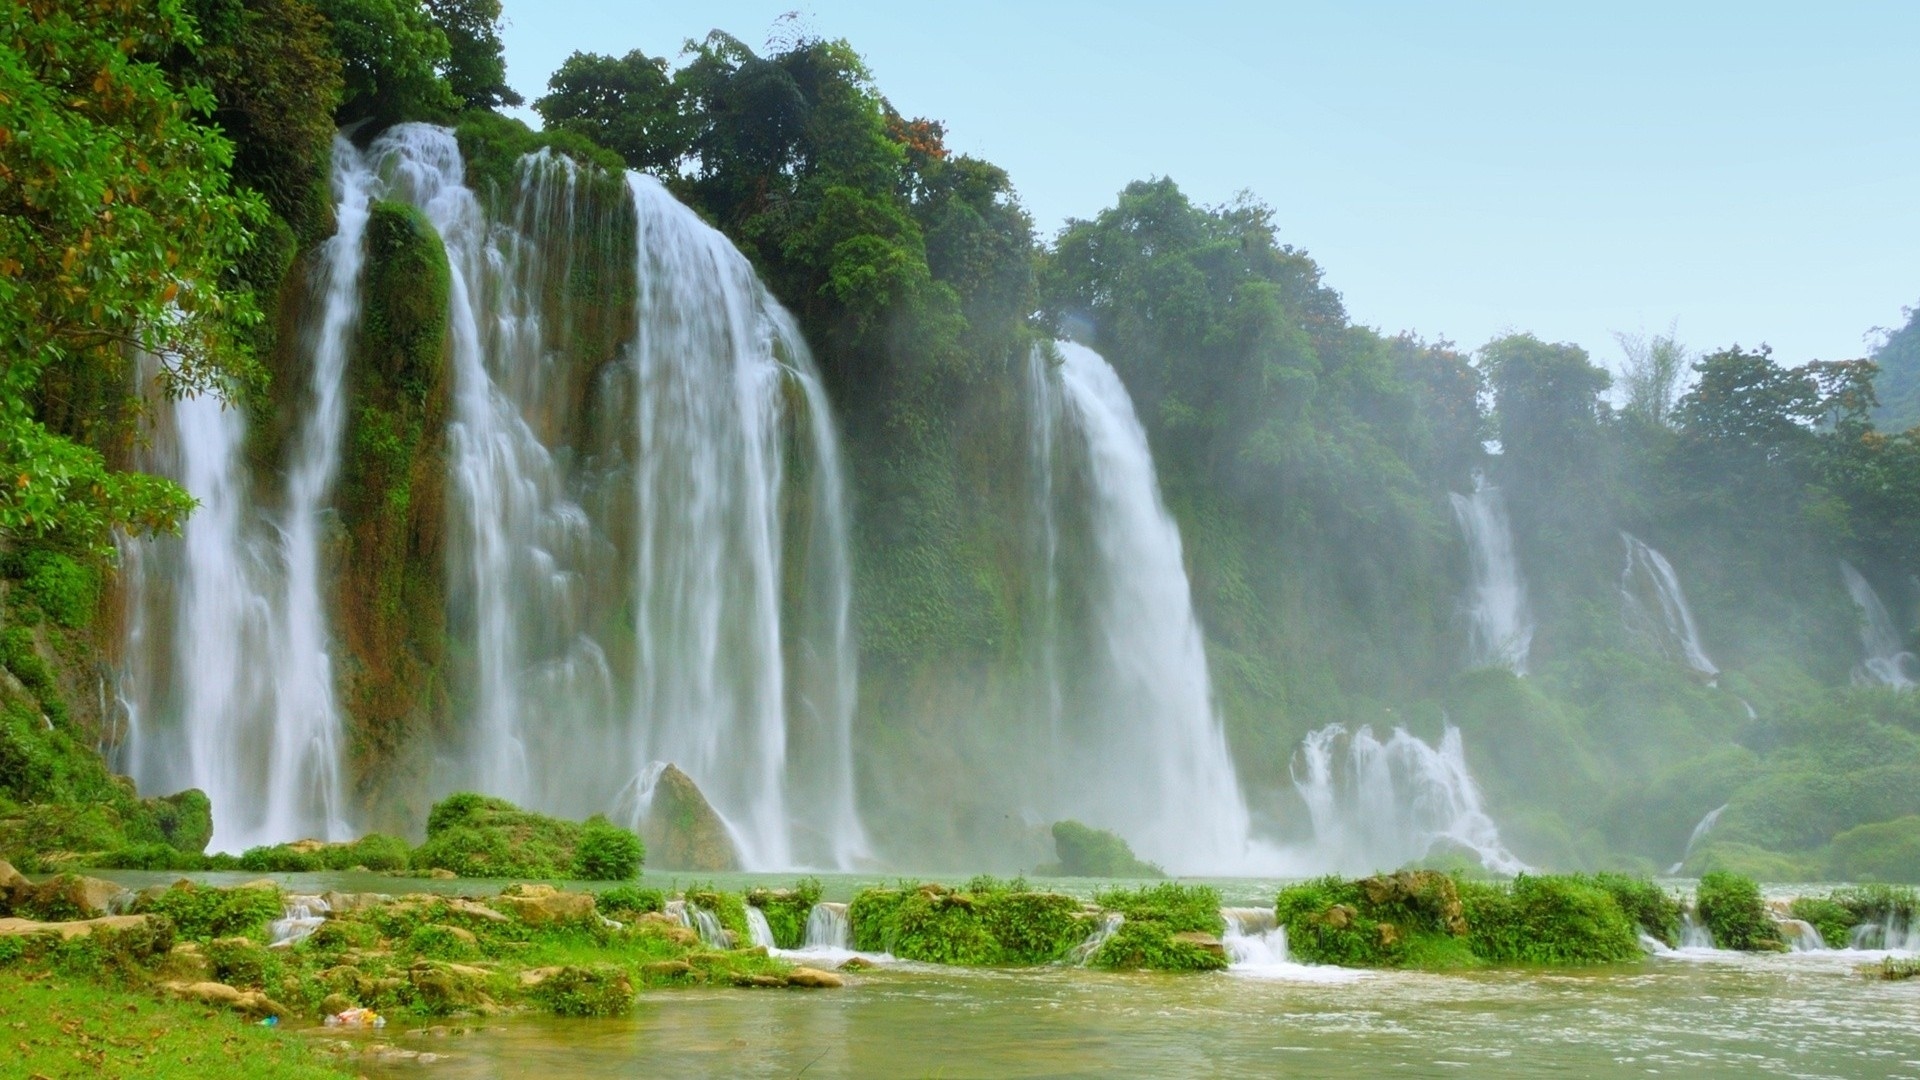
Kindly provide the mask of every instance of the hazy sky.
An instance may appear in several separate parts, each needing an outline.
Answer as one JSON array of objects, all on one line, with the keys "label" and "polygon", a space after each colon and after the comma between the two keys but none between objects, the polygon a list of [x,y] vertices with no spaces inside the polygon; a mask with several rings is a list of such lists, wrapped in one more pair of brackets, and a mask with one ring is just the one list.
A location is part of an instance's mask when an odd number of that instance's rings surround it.
[{"label": "hazy sky", "polygon": [[1618,360],[1613,331],[1661,330],[1677,318],[1680,338],[1694,348],[1769,342],[1783,362],[1863,356],[1869,328],[1898,325],[1920,287],[1920,4],[1592,3],[1584,13],[1560,3],[1103,3],[978,0],[940,5],[789,0],[506,0],[508,78],[531,100],[572,50],[677,56],[683,41],[720,27],[761,49],[782,13],[797,7],[810,33],[847,39],[866,57],[879,88],[902,113],[945,121],[951,147],[1005,166],[1045,238],[1071,217],[1094,217],[1130,180],[1170,175],[1198,202],[1219,203],[1245,188],[1274,208],[1283,239],[1312,253],[1358,322],[1476,346],[1510,328],[1584,345],[1602,361]]}]

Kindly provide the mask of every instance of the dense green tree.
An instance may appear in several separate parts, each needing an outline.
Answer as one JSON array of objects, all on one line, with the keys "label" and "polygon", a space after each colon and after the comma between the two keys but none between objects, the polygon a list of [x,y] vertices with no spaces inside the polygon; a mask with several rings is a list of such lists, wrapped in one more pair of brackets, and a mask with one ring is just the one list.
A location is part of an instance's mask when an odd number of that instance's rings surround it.
[{"label": "dense green tree", "polygon": [[1920,305],[1905,310],[1906,322],[1896,329],[1880,332],[1885,335],[1871,357],[1881,370],[1875,385],[1880,404],[1874,414],[1875,423],[1884,430],[1901,431],[1920,426]]},{"label": "dense green tree", "polygon": [[316,6],[327,17],[344,76],[344,88],[336,119],[343,126],[369,120],[378,127],[406,120],[432,120],[446,118],[460,103],[443,72],[452,56],[448,37],[418,0],[316,0]]},{"label": "dense green tree", "polygon": [[634,50],[619,58],[579,52],[571,54],[549,81],[550,92],[533,103],[548,129],[574,132],[620,154],[629,167],[671,173],[690,149],[687,121],[680,111],[682,91],[668,75],[666,60]]},{"label": "dense green tree", "polygon": [[425,0],[426,9],[447,39],[447,55],[438,67],[455,98],[466,108],[496,109],[502,106],[518,106],[524,103],[522,96],[507,84],[503,44],[500,38],[502,7],[500,0]]},{"label": "dense green tree", "polygon": [[131,349],[161,356],[170,393],[229,391],[257,371],[235,334],[260,316],[227,282],[229,268],[244,257],[264,207],[258,198],[231,191],[232,144],[191,117],[212,112],[215,102],[202,87],[174,88],[156,60],[197,39],[179,3],[89,6],[10,0],[0,12],[11,47],[0,51],[0,343],[0,532],[59,536],[100,550],[112,528],[171,528],[191,503],[173,483],[111,468],[98,448],[113,445],[130,429]]}]

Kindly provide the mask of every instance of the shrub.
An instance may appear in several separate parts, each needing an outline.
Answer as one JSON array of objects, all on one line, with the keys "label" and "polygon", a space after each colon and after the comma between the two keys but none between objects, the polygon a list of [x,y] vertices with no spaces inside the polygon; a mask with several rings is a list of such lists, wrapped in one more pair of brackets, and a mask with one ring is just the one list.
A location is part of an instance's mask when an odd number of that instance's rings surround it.
[{"label": "shrub", "polygon": [[407,948],[412,952],[425,956],[440,959],[454,960],[471,958],[478,953],[476,944],[446,925],[428,924],[417,927],[407,938]]},{"label": "shrub", "polygon": [[97,605],[99,590],[98,576],[91,568],[60,552],[34,548],[19,555],[20,592],[56,624],[69,628],[81,628],[91,622]]},{"label": "shrub", "polygon": [[1168,925],[1157,921],[1134,921],[1128,918],[1088,961],[1092,966],[1110,970],[1206,971],[1225,969],[1229,964],[1223,955],[1193,942],[1179,939]]},{"label": "shrub", "polygon": [[761,910],[773,935],[776,945],[782,948],[796,948],[804,943],[805,928],[813,907],[819,903],[822,892],[822,885],[817,879],[809,878],[797,882],[788,890],[751,889],[746,895],[746,903]]},{"label": "shrub", "polygon": [[1696,895],[1696,912],[1718,947],[1743,951],[1763,951],[1784,949],[1777,927],[1767,912],[1757,884],[1752,879],[1716,870],[1702,877]]},{"label": "shrub", "polygon": [[535,987],[532,995],[556,1015],[574,1017],[607,1017],[624,1015],[631,1011],[634,1000],[634,989],[626,973],[612,966],[578,967],[569,965],[550,975]]},{"label": "shrub", "polygon": [[1076,821],[1068,820],[1056,823],[1052,828],[1058,862],[1057,872],[1065,876],[1132,878],[1159,878],[1167,876],[1158,866],[1138,860],[1124,839],[1109,831],[1093,828]]},{"label": "shrub", "polygon": [[1920,816],[1911,815],[1894,820],[1858,826],[1834,836],[1827,855],[1829,872],[1838,879],[1892,882],[1920,882]]},{"label": "shrub", "polygon": [[630,880],[637,876],[644,856],[644,848],[639,838],[629,831],[611,824],[604,816],[596,815],[585,822],[574,850],[572,875],[580,880],[619,881]]},{"label": "shrub", "polygon": [[661,891],[629,885],[623,885],[597,894],[596,905],[598,910],[609,917],[628,918],[641,914],[665,911],[665,897]]},{"label": "shrub", "polygon": [[1460,890],[1469,932],[1468,944],[1474,955],[1490,962],[1571,965],[1622,962],[1642,957],[1635,928],[1611,892],[1587,879],[1574,877],[1522,875],[1506,888],[1484,884]]},{"label": "shrub", "polygon": [[897,912],[907,899],[910,887],[903,884],[898,888],[870,888],[857,893],[849,905],[848,912],[850,934],[855,950],[869,952],[892,952],[897,926]]},{"label": "shrub", "polygon": [[1827,945],[1836,948],[1846,945],[1851,931],[1858,921],[1853,912],[1830,897],[1801,896],[1794,899],[1789,907],[1790,915],[1813,926]]},{"label": "shrub", "polygon": [[219,889],[182,882],[163,892],[146,896],[136,903],[135,912],[166,915],[181,938],[199,941],[234,936],[264,939],[268,923],[283,916],[284,905],[278,889],[254,888]]},{"label": "shrub", "polygon": [[1649,880],[1611,872],[1601,872],[1592,876],[1592,883],[1610,894],[1629,920],[1640,929],[1670,947],[1678,944],[1683,908],[1676,896]]},{"label": "shrub", "polygon": [[410,863],[415,869],[446,869],[465,877],[565,878],[574,866],[574,853],[583,829],[577,824],[526,811],[505,800],[469,793],[456,793],[432,807],[428,817],[426,842],[411,854]]},{"label": "shrub", "polygon": [[1128,924],[1151,921],[1164,925],[1172,932],[1198,932],[1218,934],[1226,928],[1220,912],[1221,900],[1218,891],[1211,887],[1167,883],[1133,890],[1106,890],[1095,893],[1095,903],[1103,909],[1124,915]]},{"label": "shrub", "polygon": [[359,866],[375,871],[393,871],[408,868],[411,850],[405,840],[399,837],[385,834],[371,833],[352,843],[327,849],[338,854],[328,858],[329,869],[344,870]]},{"label": "shrub", "polygon": [[203,856],[178,850],[166,843],[146,843],[129,845],[93,860],[94,866],[105,869],[164,871],[186,871],[203,869],[207,860]]},{"label": "shrub", "polygon": [[266,986],[270,976],[277,975],[280,967],[277,957],[259,942],[243,937],[224,937],[214,939],[205,945],[204,952],[212,967],[214,977],[217,981],[241,988]]},{"label": "shrub", "polygon": [[934,884],[862,891],[848,908],[855,948],[868,951],[887,951],[906,959],[969,966],[1026,965],[1045,963],[1061,958],[1087,937],[1088,924],[1079,902],[1070,897],[1028,889],[1023,881],[1004,882],[977,878],[962,892]]}]

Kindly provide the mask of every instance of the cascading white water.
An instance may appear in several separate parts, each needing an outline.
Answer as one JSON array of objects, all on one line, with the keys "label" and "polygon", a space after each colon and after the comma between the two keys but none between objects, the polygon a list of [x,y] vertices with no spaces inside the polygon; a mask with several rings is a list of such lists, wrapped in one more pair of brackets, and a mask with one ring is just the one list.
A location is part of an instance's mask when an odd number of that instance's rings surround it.
[{"label": "cascading white water", "polygon": [[1682,912],[1680,939],[1680,949],[1709,950],[1716,947],[1709,929],[1701,923],[1690,908]]},{"label": "cascading white water", "polygon": [[281,510],[274,516],[257,507],[244,464],[245,419],[208,396],[174,401],[155,433],[145,466],[179,480],[202,504],[177,539],[145,540],[130,587],[127,657],[119,682],[130,726],[122,762],[144,791],[200,787],[213,801],[214,848],[230,850],[303,836],[342,838],[350,831],[344,820],[341,777],[342,719],[335,694],[324,553],[332,488],[339,474],[346,417],[344,375],[359,316],[363,242],[374,178],[364,157],[344,138],[334,139],[332,177],[337,229],[321,250],[313,282],[320,315],[299,342],[309,368],[302,424],[293,437]]},{"label": "cascading white water", "polygon": [[1065,962],[1071,966],[1086,967],[1104,945],[1116,935],[1125,920],[1125,916],[1117,912],[1104,912],[1089,936],[1068,952]]},{"label": "cascading white water", "polygon": [[1505,847],[1468,770],[1460,730],[1448,725],[1438,746],[1431,746],[1398,727],[1384,743],[1366,725],[1351,733],[1342,725],[1331,725],[1308,734],[1292,766],[1293,782],[1307,808],[1314,836],[1303,845],[1284,849],[1287,872],[1301,875],[1332,872],[1362,874],[1399,868],[1449,850],[1469,855],[1491,871],[1512,875],[1527,868]]},{"label": "cascading white water", "polygon": [[757,907],[748,904],[746,911],[749,945],[772,949],[778,946],[770,925],[763,911]]},{"label": "cascading white water", "polygon": [[1506,667],[1521,675],[1526,672],[1534,625],[1528,602],[1527,590],[1514,550],[1511,529],[1501,491],[1479,469],[1473,472],[1474,489],[1471,497],[1450,492],[1451,503],[1466,540],[1471,567],[1471,580],[1466,606],[1469,623],[1469,667]]},{"label": "cascading white water", "polygon": [[1901,690],[1913,689],[1920,680],[1920,662],[1913,653],[1903,649],[1901,639],[1883,602],[1863,575],[1849,563],[1842,561],[1840,567],[1845,586],[1862,615],[1860,634],[1865,658],[1852,675],[1857,684],[1889,686]]},{"label": "cascading white water", "polygon": [[671,900],[665,904],[665,913],[677,919],[682,925],[697,932],[703,944],[722,949],[731,949],[733,945],[733,934],[723,926],[714,914],[686,900]]},{"label": "cascading white water", "polygon": [[[628,774],[655,760],[670,760],[690,774],[743,841],[742,860],[753,869],[793,864],[796,837],[805,839],[832,865],[849,868],[868,853],[853,796],[851,726],[855,681],[850,619],[850,570],[842,466],[827,401],[795,323],[759,283],[745,257],[650,177],[631,173],[627,179],[637,218],[637,334],[630,351],[636,408],[636,727],[641,734]],[[806,516],[801,609],[796,614],[794,665],[783,648],[783,501],[788,444],[797,445]]]},{"label": "cascading white water", "polygon": [[1657,550],[1624,531],[1620,533],[1626,548],[1626,563],[1619,580],[1624,619],[1628,628],[1656,643],[1663,653],[1683,663],[1710,679],[1717,678],[1718,669],[1704,651],[1695,622],[1676,574],[1667,559]]},{"label": "cascading white water", "polygon": [[809,913],[802,944],[803,949],[843,951],[850,951],[852,947],[851,929],[847,914],[847,904],[822,902],[814,905]]},{"label": "cascading white water", "polygon": [[1269,908],[1228,907],[1220,909],[1225,926],[1222,942],[1231,964],[1268,966],[1289,963],[1289,956],[1285,928],[1279,925],[1273,910]]},{"label": "cascading white water", "polygon": [[1712,829],[1723,812],[1728,808],[1728,804],[1722,804],[1704,815],[1691,832],[1680,860],[1668,868],[1667,873],[1671,875],[1679,874],[1686,860],[1701,841]]},{"label": "cascading white water", "polygon": [[[493,222],[467,183],[453,134],[429,125],[399,125],[373,145],[386,195],[418,206],[443,238],[452,271],[449,327],[452,388],[448,625],[472,650],[455,695],[463,732],[447,779],[555,813],[646,812],[634,786],[670,760],[691,775],[734,835],[747,868],[771,871],[804,864],[851,868],[869,851],[853,798],[851,717],[855,694],[846,503],[833,417],[797,329],[732,245],[648,177],[617,183],[545,153],[522,160],[506,220]],[[615,277],[635,273],[631,333],[611,357],[572,344],[581,307],[617,324]],[[603,257],[610,244],[629,244],[622,268]],[[579,295],[581,281],[606,283]]]},{"label": "cascading white water", "polygon": [[[1045,785],[1051,813],[1118,832],[1144,857],[1176,873],[1232,872],[1250,867],[1249,817],[1214,705],[1204,646],[1192,604],[1178,529],[1163,504],[1144,431],[1118,374],[1098,353],[1072,342],[1059,342],[1057,370],[1036,369],[1036,407],[1050,459],[1044,475],[1079,466],[1088,551],[1084,573],[1073,581],[1084,593],[1088,643],[1087,674],[1077,693],[1062,695],[1055,771]],[[1050,539],[1049,560],[1060,544]]]},{"label": "cascading white water", "polygon": [[287,947],[310,936],[326,921],[331,910],[330,905],[324,897],[316,895],[290,894],[284,900],[283,917],[269,924],[270,947]]}]

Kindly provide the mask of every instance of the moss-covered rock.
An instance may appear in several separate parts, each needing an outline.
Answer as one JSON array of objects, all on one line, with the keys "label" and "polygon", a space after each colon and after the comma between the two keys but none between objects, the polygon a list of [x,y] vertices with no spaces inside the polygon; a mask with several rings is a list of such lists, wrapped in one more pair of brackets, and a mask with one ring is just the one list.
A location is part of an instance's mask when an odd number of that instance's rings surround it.
[{"label": "moss-covered rock", "polygon": [[1162,878],[1167,875],[1160,867],[1138,859],[1124,839],[1113,833],[1069,820],[1055,823],[1051,828],[1058,865],[1043,868],[1042,872],[1053,872],[1063,876],[1121,878]]},{"label": "moss-covered rock", "polygon": [[1356,881],[1329,877],[1281,891],[1275,908],[1294,954],[1304,961],[1360,967],[1468,968],[1493,964],[1576,965],[1630,961],[1641,956],[1635,924],[1616,898],[1616,892],[1633,892],[1637,907],[1650,902],[1617,881],[1610,886],[1586,877],[1522,875],[1510,883],[1461,880],[1434,871],[1404,871]]},{"label": "moss-covered rock", "polygon": [[969,966],[1015,966],[1045,963],[1060,959],[1087,938],[1093,923],[1080,902],[1070,897],[1028,889],[1023,881],[976,878],[960,891],[936,884],[862,890],[849,906],[848,915],[855,947],[864,951],[886,951],[906,959]]},{"label": "moss-covered rock", "polygon": [[[434,806],[428,816],[426,841],[410,855],[415,869],[443,869],[465,877],[562,878],[618,872],[630,877],[638,862],[638,840],[599,817],[584,825],[527,811],[505,800],[468,793],[456,793]],[[617,843],[611,834],[618,831],[634,842],[630,846]],[[583,841],[595,841],[584,848],[587,858],[582,861]]]},{"label": "moss-covered rock", "polygon": [[655,867],[711,873],[737,871],[740,867],[739,852],[722,818],[715,812],[690,776],[676,766],[668,764],[657,778],[649,808],[641,824],[640,834]]},{"label": "moss-covered rock", "polygon": [[350,402],[338,508],[348,541],[337,588],[338,627],[349,658],[341,677],[346,714],[351,718],[354,773],[368,797],[382,787],[403,750],[447,715],[444,617],[445,437],[449,392],[447,339],[450,269],[442,241],[421,211],[401,203],[373,203],[366,229],[365,298],[359,337],[348,374]]}]

